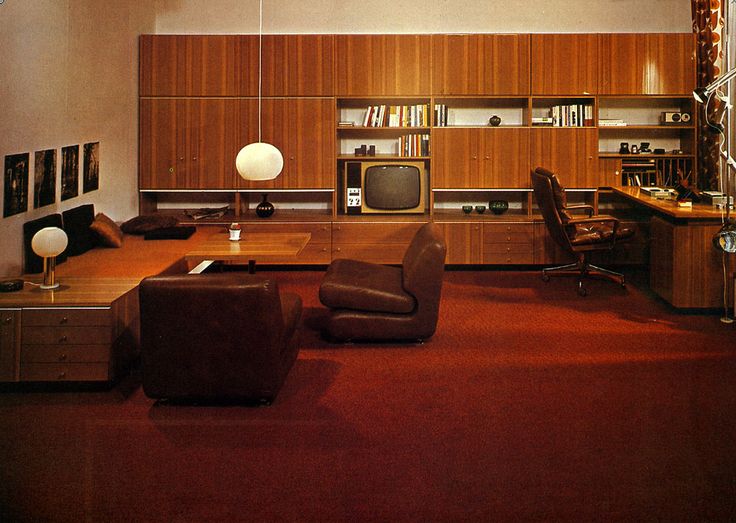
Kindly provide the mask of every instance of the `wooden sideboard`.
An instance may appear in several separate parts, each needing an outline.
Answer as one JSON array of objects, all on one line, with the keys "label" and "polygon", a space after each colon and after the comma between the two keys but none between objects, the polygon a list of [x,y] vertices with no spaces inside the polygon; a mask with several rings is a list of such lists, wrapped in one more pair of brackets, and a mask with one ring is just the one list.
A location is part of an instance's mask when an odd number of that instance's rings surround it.
[{"label": "wooden sideboard", "polygon": [[138,345],[138,278],[77,278],[67,277],[62,279],[60,287],[54,290],[43,290],[27,282],[22,291],[0,294],[0,382],[112,382]]}]

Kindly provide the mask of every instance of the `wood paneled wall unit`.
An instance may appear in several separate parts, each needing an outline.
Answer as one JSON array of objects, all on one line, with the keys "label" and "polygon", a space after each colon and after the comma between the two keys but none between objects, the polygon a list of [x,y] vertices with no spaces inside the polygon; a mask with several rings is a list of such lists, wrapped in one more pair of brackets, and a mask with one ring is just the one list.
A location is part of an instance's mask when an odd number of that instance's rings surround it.
[{"label": "wood paneled wall unit", "polygon": [[432,35],[432,94],[439,95],[528,95],[530,76],[529,70],[530,46],[530,36],[525,34],[496,35],[492,34],[475,34],[473,35]]}]

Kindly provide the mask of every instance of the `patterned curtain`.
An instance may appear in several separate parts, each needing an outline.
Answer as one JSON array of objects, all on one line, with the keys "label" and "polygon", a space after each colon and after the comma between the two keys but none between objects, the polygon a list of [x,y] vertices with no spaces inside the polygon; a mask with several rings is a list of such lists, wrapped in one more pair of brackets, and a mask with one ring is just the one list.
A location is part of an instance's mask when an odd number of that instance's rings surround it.
[{"label": "patterned curtain", "polygon": [[[722,39],[725,22],[723,0],[692,0],[691,8],[693,23],[693,29],[697,38],[697,87],[705,87],[721,74],[723,67],[723,48],[725,43]],[[718,144],[720,140],[719,136],[711,131],[705,122],[703,109],[700,109],[698,140],[698,187],[705,189],[717,189],[719,173],[719,153]],[[708,107],[709,115],[713,118],[717,117],[718,103],[711,103]]]}]

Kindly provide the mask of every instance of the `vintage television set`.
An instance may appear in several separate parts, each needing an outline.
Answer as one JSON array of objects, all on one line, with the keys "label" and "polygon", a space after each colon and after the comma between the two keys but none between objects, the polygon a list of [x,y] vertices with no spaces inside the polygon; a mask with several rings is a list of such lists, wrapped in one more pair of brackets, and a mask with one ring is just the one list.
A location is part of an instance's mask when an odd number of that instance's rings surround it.
[{"label": "vintage television set", "polygon": [[380,213],[424,213],[427,189],[427,175],[424,163],[417,161],[349,161],[344,164],[343,181],[343,211],[347,214]]}]

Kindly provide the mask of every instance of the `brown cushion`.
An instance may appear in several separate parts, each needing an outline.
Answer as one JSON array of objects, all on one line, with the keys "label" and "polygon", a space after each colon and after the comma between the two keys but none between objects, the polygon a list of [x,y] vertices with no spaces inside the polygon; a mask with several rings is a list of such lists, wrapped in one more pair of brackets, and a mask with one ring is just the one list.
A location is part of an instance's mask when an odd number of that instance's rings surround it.
[{"label": "brown cushion", "polygon": [[331,263],[320,286],[319,295],[321,302],[328,307],[333,308],[392,313],[410,313],[414,310],[416,302],[413,296],[407,293],[402,286],[402,268],[374,264],[350,259],[337,259]]},{"label": "brown cushion", "polygon": [[89,228],[97,235],[101,245],[112,247],[121,247],[123,242],[123,234],[119,226],[111,219],[102,213],[98,213]]},{"label": "brown cushion", "polygon": [[[571,243],[576,246],[610,242],[613,233],[613,229],[610,223],[595,223],[591,224],[574,224],[575,231],[573,236],[571,236]],[[634,234],[634,230],[626,227],[619,227],[616,233],[616,242],[630,238]]]},{"label": "brown cushion", "polygon": [[123,223],[120,227],[123,232],[127,234],[132,234],[141,235],[158,229],[174,227],[178,224],[178,220],[174,215],[154,214],[143,215],[132,218]]}]

